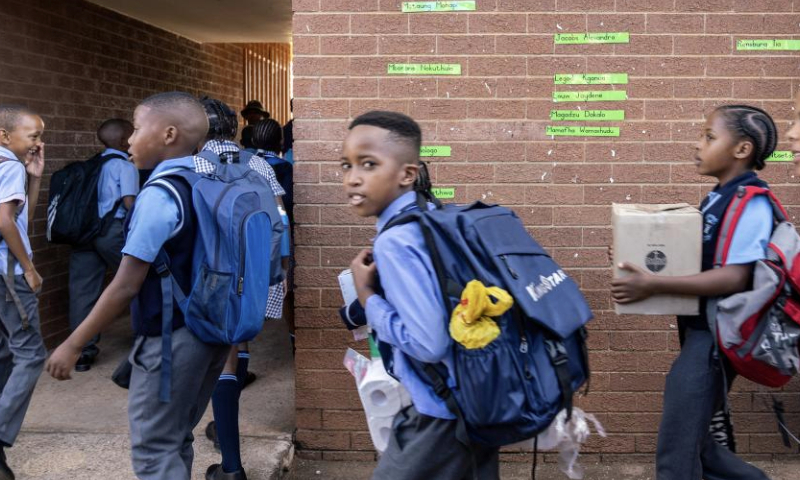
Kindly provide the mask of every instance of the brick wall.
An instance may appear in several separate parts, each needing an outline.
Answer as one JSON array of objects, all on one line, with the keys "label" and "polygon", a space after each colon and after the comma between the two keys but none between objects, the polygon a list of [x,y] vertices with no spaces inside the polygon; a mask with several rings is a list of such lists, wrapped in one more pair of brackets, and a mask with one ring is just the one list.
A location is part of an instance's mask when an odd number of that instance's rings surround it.
[{"label": "brick wall", "polygon": [[86,158],[101,148],[95,137],[96,127],[105,119],[117,116],[130,119],[138,101],[154,93],[173,90],[217,96],[235,107],[242,104],[242,54],[239,46],[199,44],[83,1],[36,0],[32,1],[1,0],[0,7],[0,102],[26,104],[41,114],[46,122],[46,175],[32,230],[32,242],[35,252],[35,263],[45,280],[40,302],[43,331],[51,346],[67,333],[67,272],[69,248],[48,246],[44,236],[49,175],[72,161]]},{"label": "brick wall", "polygon": [[[432,173],[438,186],[456,187],[456,201],[487,200],[513,206],[535,236],[580,283],[597,316],[591,325],[592,393],[578,404],[597,415],[611,435],[605,440],[592,440],[587,451],[599,459],[615,454],[639,454],[648,461],[654,451],[665,375],[678,348],[674,317],[615,316],[607,289],[611,274],[605,248],[610,242],[610,202],[698,202],[711,185],[696,173],[689,157],[706,113],[721,103],[735,101],[761,106],[774,115],[783,137],[792,114],[791,99],[799,91],[800,61],[796,52],[736,52],[735,39],[800,36],[800,1],[696,0],[477,0],[478,12],[402,14],[398,0],[294,0],[295,101],[297,258],[297,438],[306,455],[317,458],[372,458],[371,445],[352,377],[341,367],[344,350],[355,343],[340,326],[335,309],[342,303],[335,277],[375,232],[370,223],[347,212],[337,160],[348,119],[370,109],[392,109],[410,114],[421,123],[427,145],[451,145],[453,156],[434,160]],[[622,128],[619,139],[548,138],[544,132],[548,122],[555,73],[618,73],[629,73],[628,101],[591,104],[559,104],[558,108],[625,109],[627,120],[608,124]],[[768,391],[739,380],[732,396],[740,452],[764,458],[785,453],[767,409]],[[793,214],[799,212],[800,194],[790,164],[770,164],[763,174]],[[387,63],[461,63],[462,77],[386,76]],[[629,45],[553,45],[556,32],[631,32]],[[798,382],[776,395],[786,402],[794,430],[800,429]],[[626,86],[558,87],[558,90],[604,90]]]}]

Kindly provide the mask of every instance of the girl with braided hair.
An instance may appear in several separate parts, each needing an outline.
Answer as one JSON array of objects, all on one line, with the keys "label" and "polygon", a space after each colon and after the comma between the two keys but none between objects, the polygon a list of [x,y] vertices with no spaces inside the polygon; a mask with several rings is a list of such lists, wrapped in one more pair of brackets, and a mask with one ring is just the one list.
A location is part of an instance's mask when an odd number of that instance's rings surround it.
[{"label": "girl with braided hair", "polygon": [[653,275],[628,263],[618,265],[625,275],[612,281],[612,296],[615,302],[622,304],[639,301],[656,294],[694,295],[701,298],[700,315],[678,317],[681,345],[681,350],[666,378],[663,413],[658,435],[656,462],[657,480],[763,480],[768,478],[761,470],[737,457],[732,451],[717,443],[709,429],[715,412],[725,405],[726,385],[732,384],[735,374],[724,356],[717,355],[713,336],[709,329],[705,312],[706,299],[730,295],[750,289],[754,263],[764,258],[773,225],[772,208],[764,196],[757,196],[747,204],[733,233],[726,265],[714,267],[714,256],[721,220],[740,186],[768,186],[754,171],[763,169],[777,142],[777,130],[771,117],[761,109],[744,105],[727,105],[716,108],[708,117],[695,148],[694,162],[699,174],[716,178],[719,182],[700,205],[703,216],[702,272],[696,275],[671,277]]}]

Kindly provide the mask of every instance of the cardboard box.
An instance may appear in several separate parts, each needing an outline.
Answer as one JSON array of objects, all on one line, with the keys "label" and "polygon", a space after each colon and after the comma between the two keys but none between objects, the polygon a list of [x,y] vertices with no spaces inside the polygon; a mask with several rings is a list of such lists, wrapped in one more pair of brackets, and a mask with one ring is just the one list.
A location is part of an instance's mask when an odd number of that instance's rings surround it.
[{"label": "cardboard box", "polygon": [[[656,275],[671,276],[695,275],[701,271],[702,247],[702,213],[688,204],[613,204],[612,216],[615,278],[627,274],[616,267],[619,263],[628,262]],[[699,298],[694,296],[670,295],[656,295],[642,301],[624,305],[615,304],[616,314],[680,315],[697,315],[699,310]]]}]

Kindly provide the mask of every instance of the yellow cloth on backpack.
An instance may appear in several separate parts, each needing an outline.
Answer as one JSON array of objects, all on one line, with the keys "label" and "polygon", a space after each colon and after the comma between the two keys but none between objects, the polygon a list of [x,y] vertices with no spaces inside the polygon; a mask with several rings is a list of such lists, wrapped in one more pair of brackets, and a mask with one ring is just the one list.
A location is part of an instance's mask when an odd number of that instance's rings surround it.
[{"label": "yellow cloth on backpack", "polygon": [[509,293],[498,287],[486,287],[481,281],[473,280],[468,283],[462,293],[460,303],[453,311],[449,326],[449,331],[452,338],[468,349],[474,349],[483,348],[500,335],[500,328],[491,317],[498,317],[507,311],[513,304],[513,299]]}]

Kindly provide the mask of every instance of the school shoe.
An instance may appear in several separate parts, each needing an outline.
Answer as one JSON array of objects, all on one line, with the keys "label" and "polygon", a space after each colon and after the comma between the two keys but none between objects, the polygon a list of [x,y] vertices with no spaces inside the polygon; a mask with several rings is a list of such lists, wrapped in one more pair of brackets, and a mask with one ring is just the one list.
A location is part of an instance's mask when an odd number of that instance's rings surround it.
[{"label": "school shoe", "polygon": [[222,468],[221,464],[213,464],[207,469],[206,476],[206,480],[247,480],[245,472],[243,468],[236,472],[230,473],[225,473]]},{"label": "school shoe", "polygon": [[255,381],[257,377],[255,373],[248,371],[246,374],[244,383],[242,387],[243,390],[245,388]]},{"label": "school shoe", "polygon": [[82,353],[75,365],[75,372],[85,372],[90,370],[92,365],[94,362],[94,357],[84,353]]},{"label": "school shoe", "polygon": [[15,480],[15,476],[13,472],[8,465],[6,461],[6,456],[3,448],[0,446],[0,480]]},{"label": "school shoe", "polygon": [[213,442],[213,445],[216,451],[220,451],[219,439],[218,439],[214,421],[212,421],[207,424],[205,431],[205,434],[207,438]]}]

